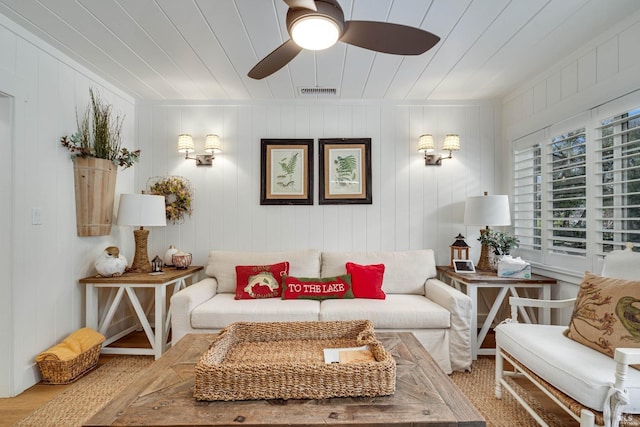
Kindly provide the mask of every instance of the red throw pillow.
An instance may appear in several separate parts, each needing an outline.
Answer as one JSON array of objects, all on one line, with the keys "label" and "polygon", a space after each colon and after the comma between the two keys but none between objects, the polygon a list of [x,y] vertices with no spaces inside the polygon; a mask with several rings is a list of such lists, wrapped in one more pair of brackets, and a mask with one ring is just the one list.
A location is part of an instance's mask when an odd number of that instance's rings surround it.
[{"label": "red throw pillow", "polygon": [[383,277],[385,269],[384,264],[365,265],[361,265],[350,262],[346,262],[346,272],[352,276],[353,293],[355,298],[386,299],[386,295],[382,289]]},{"label": "red throw pillow", "polygon": [[300,278],[289,276],[285,276],[283,280],[283,288],[282,299],[314,299],[321,300],[333,298],[336,299],[353,298],[351,282],[351,278],[348,274],[334,277],[320,278]]},{"label": "red throw pillow", "polygon": [[282,293],[281,281],[283,276],[287,275],[289,270],[289,262],[282,262],[273,265],[251,266],[236,266],[236,291],[235,298],[236,300],[280,297]]}]

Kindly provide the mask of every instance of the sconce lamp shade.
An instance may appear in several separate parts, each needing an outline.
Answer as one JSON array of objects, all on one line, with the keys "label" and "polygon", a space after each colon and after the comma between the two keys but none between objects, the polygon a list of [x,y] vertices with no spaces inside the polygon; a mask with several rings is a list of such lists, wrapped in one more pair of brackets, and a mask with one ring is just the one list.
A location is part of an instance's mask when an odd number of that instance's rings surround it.
[{"label": "sconce lamp shade", "polygon": [[425,153],[429,153],[434,152],[435,149],[435,145],[434,140],[432,135],[428,134],[424,134],[419,137],[418,152]]},{"label": "sconce lamp shade", "polygon": [[511,224],[508,195],[485,195],[481,196],[468,197],[465,204],[464,223],[468,225],[493,226],[506,226]]},{"label": "sconce lamp shade", "polygon": [[222,151],[222,147],[220,139],[218,135],[212,134],[208,134],[207,136],[206,134],[205,145],[205,151],[206,151],[212,154],[220,153]]},{"label": "sconce lamp shade", "polygon": [[443,150],[454,151],[459,151],[460,149],[460,139],[459,135],[455,134],[447,134],[445,138],[443,146]]},{"label": "sconce lamp shade", "polygon": [[335,21],[324,16],[308,16],[294,22],[291,28],[291,36],[294,42],[299,46],[305,49],[314,50],[322,50],[332,46],[336,43],[340,35],[341,30]]},{"label": "sconce lamp shade", "polygon": [[166,226],[165,200],[164,196],[141,194],[121,194],[118,211],[117,224],[127,226],[138,226],[142,227],[149,226]]},{"label": "sconce lamp shade", "polygon": [[186,153],[193,152],[195,148],[192,136],[189,134],[180,134],[178,137],[178,151]]}]

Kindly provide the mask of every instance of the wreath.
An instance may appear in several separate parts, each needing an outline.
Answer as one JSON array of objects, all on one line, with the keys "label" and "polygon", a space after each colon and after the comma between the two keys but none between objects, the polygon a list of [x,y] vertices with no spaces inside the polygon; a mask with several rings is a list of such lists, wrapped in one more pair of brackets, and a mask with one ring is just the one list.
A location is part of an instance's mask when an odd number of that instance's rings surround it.
[{"label": "wreath", "polygon": [[193,194],[190,181],[185,178],[178,176],[171,176],[164,178],[155,178],[148,180],[153,183],[149,187],[149,194],[165,196],[165,207],[167,220],[175,224],[184,221],[185,214],[192,215],[192,209],[191,205]]}]

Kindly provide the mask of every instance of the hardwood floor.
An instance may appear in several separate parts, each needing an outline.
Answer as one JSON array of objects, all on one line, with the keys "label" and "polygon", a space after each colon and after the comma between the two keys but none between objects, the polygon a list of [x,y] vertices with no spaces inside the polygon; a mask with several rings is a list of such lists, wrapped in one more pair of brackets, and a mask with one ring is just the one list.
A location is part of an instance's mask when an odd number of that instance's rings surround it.
[{"label": "hardwood floor", "polygon": [[[18,421],[23,418],[36,409],[66,390],[71,385],[50,385],[36,384],[17,396],[12,398],[0,398],[0,427],[12,426]],[[562,411],[545,395],[534,386],[526,380],[521,380],[519,384],[533,394],[540,403],[549,410],[555,413],[563,422],[563,426],[570,427],[580,425]],[[125,347],[150,347],[145,335],[143,332],[134,332],[111,345]],[[495,347],[494,335],[490,333],[485,340],[483,347],[488,348]],[[99,359],[98,366],[104,364],[115,356],[102,354]],[[482,357],[494,357],[492,356],[479,356]]]}]

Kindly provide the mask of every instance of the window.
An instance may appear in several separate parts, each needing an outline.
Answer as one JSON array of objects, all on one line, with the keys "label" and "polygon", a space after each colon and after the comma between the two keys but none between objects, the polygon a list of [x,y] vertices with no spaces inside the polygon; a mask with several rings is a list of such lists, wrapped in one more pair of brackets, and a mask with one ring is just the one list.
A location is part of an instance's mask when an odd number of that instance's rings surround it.
[{"label": "window", "polygon": [[597,209],[598,213],[597,218],[598,251],[601,255],[618,248],[626,242],[640,243],[640,108],[604,120],[600,120],[599,137],[597,141],[596,160],[597,180],[596,184]]},{"label": "window", "polygon": [[580,272],[586,270],[597,271],[604,255],[613,250],[624,248],[627,242],[635,243],[635,250],[640,250],[640,108],[628,108],[630,104],[638,105],[638,95],[631,99],[626,98],[578,115],[569,120],[543,129],[513,142],[513,218],[514,233],[520,241],[519,255],[531,261],[556,268]]},{"label": "window", "polygon": [[587,247],[587,203],[586,191],[587,187],[586,166],[586,142],[585,127],[552,138],[548,148],[548,172],[547,181],[549,185],[548,210],[549,216],[547,227],[548,248],[552,253],[585,256]]},{"label": "window", "polygon": [[542,216],[541,201],[541,186],[542,182],[541,169],[541,146],[538,142],[530,146],[526,146],[521,149],[516,149],[514,153],[514,217],[513,221],[515,234],[519,239],[519,245],[520,249],[536,251],[541,251]]}]

